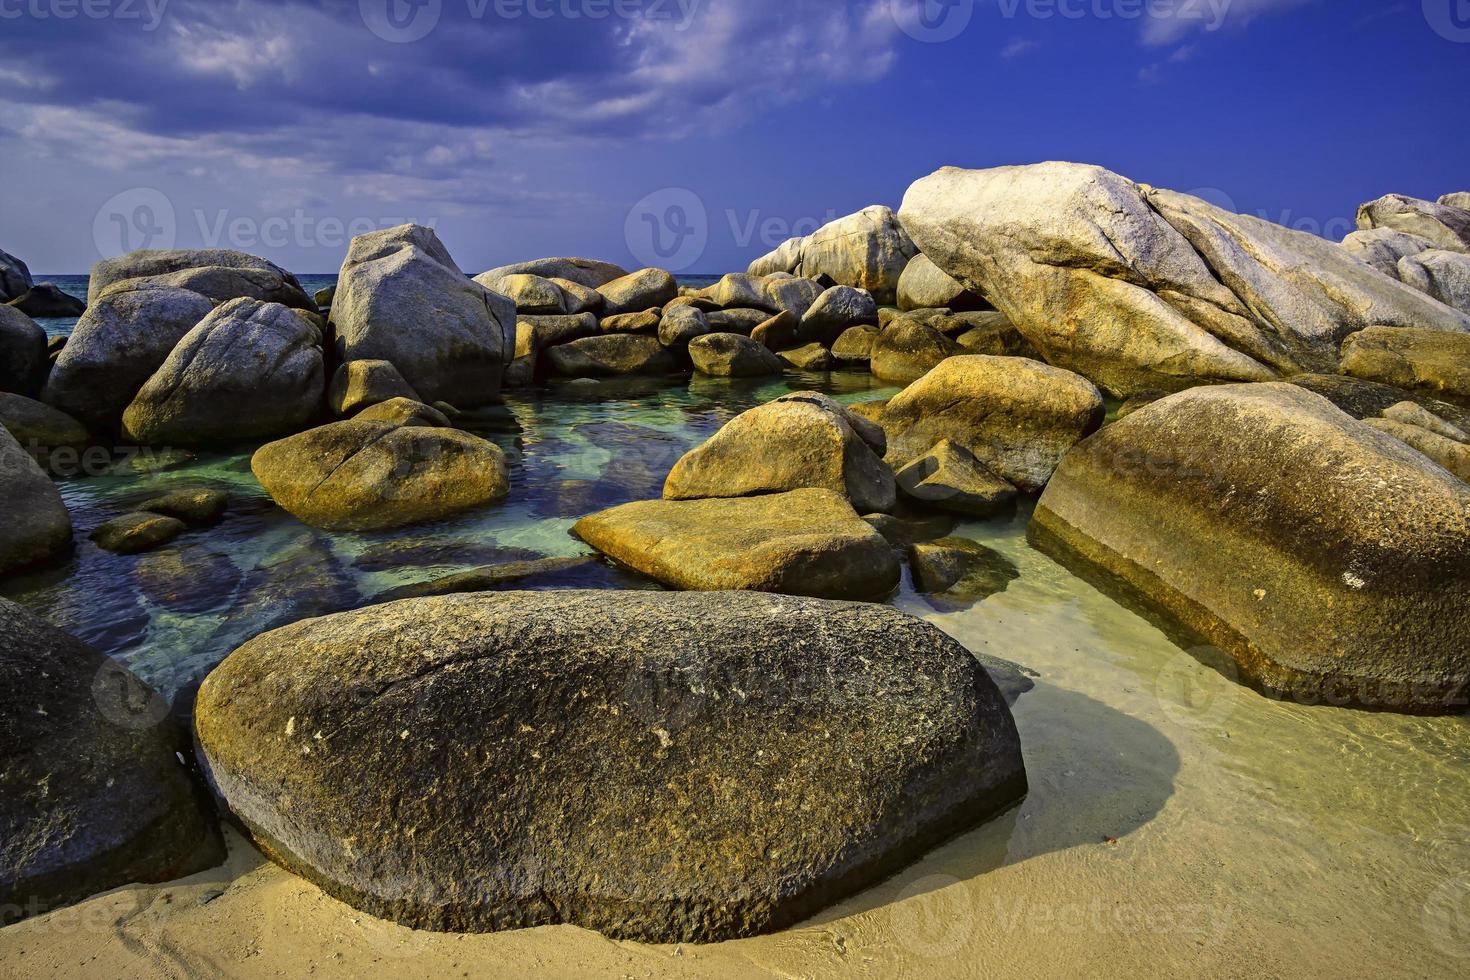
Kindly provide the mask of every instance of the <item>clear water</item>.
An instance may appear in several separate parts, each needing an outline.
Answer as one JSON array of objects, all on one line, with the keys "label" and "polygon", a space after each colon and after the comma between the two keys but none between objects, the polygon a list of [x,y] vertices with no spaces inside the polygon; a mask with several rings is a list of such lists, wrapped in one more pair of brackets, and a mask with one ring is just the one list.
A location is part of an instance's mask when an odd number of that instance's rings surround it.
[{"label": "clear water", "polygon": [[[1154,628],[1026,545],[1024,510],[1012,519],[962,525],[958,531],[1007,555],[1021,574],[1006,590],[970,606],[937,608],[905,583],[894,604],[933,622],[975,651],[1019,663],[1036,681],[1015,705],[1032,789],[1022,808],[939,849],[896,878],[817,917],[799,930],[700,951],[705,966],[806,976],[855,969],[867,975],[1180,975],[1354,975],[1370,967],[1419,976],[1463,976],[1470,967],[1470,719],[1405,717],[1271,702],[1207,669]],[[513,468],[509,502],[439,524],[380,535],[329,534],[309,529],[272,506],[249,473],[248,454],[198,456],[158,472],[125,471],[61,485],[79,531],[76,553],[65,567],[5,582],[2,591],[125,661],[166,692],[182,691],[246,638],[272,625],[361,603],[384,589],[510,558],[584,553],[567,529],[583,513],[657,494],[672,462],[742,410],[791,390],[816,387],[849,402],[889,396],[869,375],[837,373],[750,384],[713,380],[562,384],[514,396],[474,428],[506,449]],[[86,540],[88,530],[157,491],[195,485],[227,487],[235,500],[225,522],[148,556],[103,554]],[[548,955],[597,955],[607,944],[575,931],[534,931],[453,941],[445,955],[477,949],[491,962],[526,946]],[[600,566],[546,586],[651,587],[648,582]]]}]

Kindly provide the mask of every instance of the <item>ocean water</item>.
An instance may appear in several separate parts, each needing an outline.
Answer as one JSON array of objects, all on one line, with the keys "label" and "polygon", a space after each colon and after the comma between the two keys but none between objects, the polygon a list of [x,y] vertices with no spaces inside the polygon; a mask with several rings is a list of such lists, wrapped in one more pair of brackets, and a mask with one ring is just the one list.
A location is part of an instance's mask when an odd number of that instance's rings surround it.
[{"label": "ocean water", "polygon": [[[1024,509],[1009,519],[961,524],[956,531],[1002,553],[1019,574],[1003,591],[971,605],[934,604],[905,581],[893,604],[938,626],[975,651],[1019,664],[1036,685],[1014,705],[1032,789],[1021,808],[938,849],[898,876],[783,934],[698,951],[708,975],[732,975],[755,967],[779,975],[1058,975],[1353,975],[1373,967],[1416,976],[1464,976],[1470,965],[1470,720],[1376,714],[1270,701],[1204,666],[1155,628],[1028,546]],[[512,492],[506,503],[432,525],[381,534],[331,534],[306,527],[274,507],[249,473],[249,451],[124,461],[114,474],[60,483],[77,528],[76,554],[58,568],[4,581],[2,592],[122,660],[167,693],[185,691],[240,642],[273,625],[358,604],[387,589],[502,560],[586,552],[568,531],[578,516],[626,501],[656,497],[672,462],[741,411],[789,391],[815,387],[848,402],[892,395],[866,373],[836,373],[751,382],[708,379],[556,384],[515,394],[471,426],[505,450],[511,462]],[[225,521],[149,554],[127,558],[100,552],[86,538],[90,529],[159,491],[197,486],[226,488],[234,501]],[[575,929],[414,941],[417,952],[486,958],[525,948],[595,960],[610,944]],[[536,587],[655,587],[643,579],[599,565]],[[301,277],[312,290],[331,278]]]}]

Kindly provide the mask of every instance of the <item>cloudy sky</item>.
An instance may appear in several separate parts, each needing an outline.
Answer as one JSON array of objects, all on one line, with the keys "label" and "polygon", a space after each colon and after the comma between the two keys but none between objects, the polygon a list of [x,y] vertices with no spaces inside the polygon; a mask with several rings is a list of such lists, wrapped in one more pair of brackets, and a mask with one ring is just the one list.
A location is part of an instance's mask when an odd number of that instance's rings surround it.
[{"label": "cloudy sky", "polygon": [[579,254],[714,273],[740,267],[790,234],[874,202],[896,205],[910,182],[942,165],[982,167],[1059,158],[1100,163],[1138,180],[1188,191],[1290,225],[1341,238],[1358,202],[1392,191],[1431,197],[1470,186],[1470,4],[1461,0],[524,0],[0,0],[0,248],[25,258],[37,273],[82,272],[101,256],[144,245],[224,245],[264,254],[301,273],[335,270],[350,232],[410,220],[433,224],[467,272],[538,255]]}]

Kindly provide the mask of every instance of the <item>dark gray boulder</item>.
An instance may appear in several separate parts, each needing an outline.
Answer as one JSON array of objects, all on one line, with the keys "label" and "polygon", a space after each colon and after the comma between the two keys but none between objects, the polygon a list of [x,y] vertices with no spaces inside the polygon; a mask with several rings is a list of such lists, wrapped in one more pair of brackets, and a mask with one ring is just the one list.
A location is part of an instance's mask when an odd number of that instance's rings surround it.
[{"label": "dark gray boulder", "polygon": [[0,520],[0,575],[50,558],[68,547],[72,538],[72,526],[68,512],[54,483],[4,426],[0,424],[0,499],[5,502],[4,520]]},{"label": "dark gray boulder", "polygon": [[[245,294],[299,308],[315,311],[316,306],[292,274],[263,258],[234,250],[218,248],[194,249],[138,250],[100,261],[93,266],[89,278],[87,304],[91,305],[109,288],[122,281],[174,275],[203,269],[216,270],[197,279],[198,283],[232,281],[219,275],[220,271],[232,270],[244,277],[233,280],[234,288],[251,288],[246,283],[270,290],[272,295],[256,296],[252,293],[234,292],[214,297],[216,303]],[[176,283],[168,283],[175,288],[190,288]]]},{"label": "dark gray boulder", "polygon": [[655,337],[642,334],[603,334],[551,348],[545,353],[551,368],[556,374],[566,377],[586,378],[628,375],[662,375],[678,371],[678,361]]},{"label": "dark gray boulder", "polygon": [[25,262],[0,249],[0,303],[5,303],[25,293],[33,284],[32,276]]},{"label": "dark gray boulder", "polygon": [[6,757],[0,769],[0,924],[55,908],[126,883],[168,881],[215,865],[223,856],[217,831],[206,815],[177,753],[187,751],[187,742],[168,717],[168,703],[121,665],[7,600],[0,599],[0,741]]},{"label": "dark gray boulder", "polygon": [[86,306],[85,302],[64,292],[53,283],[44,282],[36,284],[15,298],[10,300],[7,304],[34,318],[72,318],[81,316]]},{"label": "dark gray boulder", "polygon": [[643,942],[713,942],[789,927],[893,873],[944,840],[1014,805],[1027,791],[1018,735],[1001,693],[973,655],[937,629],[890,608],[756,595],[562,591],[473,595],[408,601],[290,626],[240,647],[203,682],[196,708],[196,730],[205,765],[216,789],[270,857],[344,901],[406,925],[440,930],[485,931],[565,923]]},{"label": "dark gray boulder", "polygon": [[47,336],[44,330],[29,317],[15,307],[0,304],[0,391],[32,396],[39,392],[46,379],[50,365]]}]

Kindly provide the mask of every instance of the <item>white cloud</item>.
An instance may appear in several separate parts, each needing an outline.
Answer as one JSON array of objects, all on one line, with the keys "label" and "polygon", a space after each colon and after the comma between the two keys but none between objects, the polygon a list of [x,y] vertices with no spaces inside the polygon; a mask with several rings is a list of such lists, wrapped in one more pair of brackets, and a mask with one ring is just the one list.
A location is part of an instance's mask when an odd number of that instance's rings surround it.
[{"label": "white cloud", "polygon": [[1194,32],[1214,33],[1228,27],[1239,29],[1261,16],[1282,12],[1314,1],[1310,0],[1178,0],[1178,3],[1160,4],[1150,8],[1144,31],[1144,42],[1151,45],[1165,45],[1174,43]]}]

